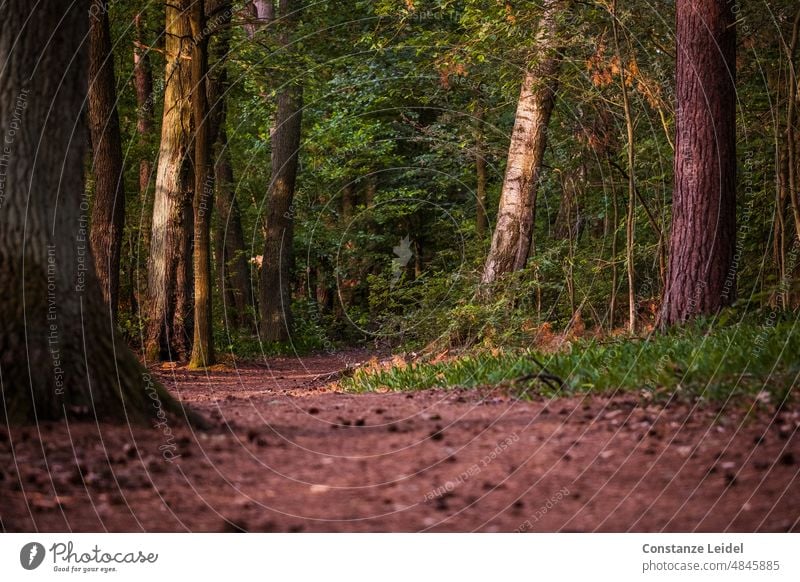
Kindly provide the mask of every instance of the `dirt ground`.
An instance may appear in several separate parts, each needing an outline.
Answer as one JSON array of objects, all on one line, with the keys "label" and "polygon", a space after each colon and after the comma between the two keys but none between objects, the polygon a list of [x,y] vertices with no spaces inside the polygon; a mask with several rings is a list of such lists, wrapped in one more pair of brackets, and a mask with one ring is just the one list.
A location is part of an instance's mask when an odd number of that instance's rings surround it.
[{"label": "dirt ground", "polygon": [[154,372],[180,398],[216,422],[214,429],[197,433],[172,421],[155,429],[60,423],[0,431],[0,525],[4,531],[414,531],[800,531],[800,411],[759,412],[695,409],[683,403],[665,407],[643,404],[638,395],[519,401],[494,390],[440,390],[410,393],[346,394],[330,388],[328,374],[368,355],[350,352],[302,359],[283,358],[211,372],[160,369]]}]

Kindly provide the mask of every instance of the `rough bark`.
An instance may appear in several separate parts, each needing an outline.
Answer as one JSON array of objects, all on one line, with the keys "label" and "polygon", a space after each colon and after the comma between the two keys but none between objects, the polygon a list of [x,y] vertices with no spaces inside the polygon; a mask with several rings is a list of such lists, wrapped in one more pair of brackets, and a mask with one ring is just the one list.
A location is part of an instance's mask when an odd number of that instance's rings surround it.
[{"label": "rough bark", "polygon": [[166,5],[166,37],[165,44],[166,70],[162,127],[157,172],[148,268],[148,317],[145,352],[148,359],[170,358],[181,359],[188,356],[188,343],[191,332],[191,290],[192,278],[191,269],[192,177],[189,162],[189,142],[191,134],[192,114],[190,102],[192,41],[190,15],[191,0],[177,0]]},{"label": "rough bark", "polygon": [[117,101],[112,48],[106,0],[93,0],[89,11],[90,29],[88,113],[93,155],[94,197],[91,219],[91,243],[97,277],[105,300],[110,309],[112,318],[116,318],[119,294],[120,262],[125,210],[125,200],[122,150],[119,119],[116,106]]},{"label": "rough bark", "polygon": [[700,314],[710,314],[731,303],[735,296],[736,274],[734,260],[736,232],[735,183],[735,21],[731,3],[726,0],[679,0],[676,4],[677,21],[676,116],[676,145],[672,227],[667,282],[660,315],[662,327],[678,324]]},{"label": "rough bark", "polygon": [[180,406],[159,384],[153,382],[104,316],[103,299],[94,271],[94,263],[88,243],[88,207],[84,192],[84,163],[86,131],[82,118],[88,85],[87,44],[89,1],[79,0],[62,9],[15,0],[0,3],[0,112],[0,135],[5,136],[0,155],[0,166],[4,179],[0,193],[0,284],[5,291],[0,297],[0,372],[3,402],[0,408],[0,423],[23,423],[62,418],[143,421],[165,411],[180,411]]},{"label": "rough bark", "polygon": [[208,68],[208,34],[206,30],[205,0],[194,0],[191,10],[192,35],[194,39],[191,68],[192,88],[191,98],[194,124],[194,175],[195,179],[193,209],[194,223],[194,240],[193,263],[194,285],[194,318],[192,351],[189,363],[189,368],[203,368],[215,363],[212,322],[210,226],[214,192],[214,176],[209,139],[209,107],[206,80]]},{"label": "rough bark", "polygon": [[557,47],[559,33],[558,20],[559,11],[565,6],[565,0],[545,0],[533,52],[537,62],[526,70],[521,88],[509,150],[506,171],[492,243],[484,268],[482,283],[487,284],[494,282],[504,274],[524,268],[529,255],[533,225],[533,215],[546,145],[546,133],[554,106],[561,60]]}]

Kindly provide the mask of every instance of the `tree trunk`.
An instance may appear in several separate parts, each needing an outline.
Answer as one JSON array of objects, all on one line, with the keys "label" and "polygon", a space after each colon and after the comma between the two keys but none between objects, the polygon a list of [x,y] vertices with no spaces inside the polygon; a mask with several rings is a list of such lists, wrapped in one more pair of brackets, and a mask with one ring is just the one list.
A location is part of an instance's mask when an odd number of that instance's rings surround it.
[{"label": "tree trunk", "polygon": [[675,175],[672,225],[667,283],[660,315],[662,327],[678,324],[698,315],[714,313],[734,300],[736,279],[734,256],[736,232],[735,160],[735,22],[732,3],[725,0],[678,0],[676,4],[677,22],[677,50],[676,93],[677,97]]},{"label": "tree trunk", "polygon": [[5,291],[0,297],[0,371],[3,381],[0,423],[37,422],[60,418],[141,421],[167,411],[181,411],[180,405],[159,385],[153,382],[104,316],[103,298],[95,276],[92,254],[88,244],[88,206],[84,191],[84,164],[86,129],[81,120],[88,87],[87,69],[88,0],[80,0],[59,9],[17,0],[8,0],[0,4],[0,108],[0,135],[5,136],[0,155],[5,180],[0,188],[0,284]]},{"label": "tree trunk", "polygon": [[533,208],[536,198],[546,144],[546,133],[554,106],[561,59],[556,46],[558,39],[558,14],[565,4],[565,0],[545,0],[534,52],[538,62],[528,68],[523,79],[508,156],[507,167],[500,202],[497,222],[492,239],[492,243],[484,268],[482,283],[490,284],[506,273],[524,268],[529,254],[533,225]]},{"label": "tree trunk", "polygon": [[787,172],[788,193],[791,202],[796,234],[800,242],[800,201],[798,197],[800,193],[800,179],[797,175],[797,157],[795,135],[795,122],[797,102],[797,89],[798,79],[794,59],[800,31],[800,10],[798,10],[793,23],[791,40],[789,44],[783,46],[787,56],[788,79],[787,112],[786,141],[787,151]]},{"label": "tree trunk", "polygon": [[291,210],[297,172],[300,141],[302,100],[302,88],[292,87],[280,93],[278,99],[275,128],[271,136],[271,153],[272,177],[267,202],[266,236],[261,275],[260,303],[261,317],[261,337],[266,342],[288,341],[291,327],[290,269],[292,258],[293,230],[293,215]]},{"label": "tree trunk", "polygon": [[125,199],[122,150],[119,120],[116,107],[116,83],[114,72],[112,48],[106,0],[93,0],[89,14],[90,22],[88,114],[93,152],[94,198],[91,220],[91,244],[95,262],[95,271],[105,300],[110,309],[112,318],[116,319],[118,304],[120,272],[120,262],[125,210]]},{"label": "tree trunk", "polygon": [[619,209],[616,186],[612,176],[611,181],[612,213],[612,222],[610,230],[612,239],[611,246],[611,288],[609,302],[608,330],[612,332],[614,328],[618,287],[617,245],[617,230],[619,222]]},{"label": "tree trunk", "polygon": [[486,209],[486,187],[487,181],[486,164],[483,129],[484,114],[483,109],[479,103],[475,111],[476,128],[475,135],[475,159],[476,181],[476,234],[481,240],[485,236],[488,226],[488,221]]},{"label": "tree trunk", "polygon": [[[271,134],[271,160],[272,176],[267,198],[266,236],[261,274],[260,291],[261,338],[267,342],[288,341],[291,328],[291,308],[290,273],[293,239],[293,214],[292,205],[296,180],[301,133],[301,122],[303,98],[302,86],[290,85],[278,93],[275,127]],[[280,0],[279,16],[288,28],[294,19],[295,0]],[[284,31],[279,40],[284,47],[290,47],[289,33]]]},{"label": "tree trunk", "polygon": [[[142,34],[141,14],[136,14],[135,21],[137,38],[134,49],[134,80],[137,103],[137,132],[139,139],[139,144],[143,151],[147,143],[147,138],[152,130],[153,124],[153,87],[152,72],[147,49],[143,48],[144,42]],[[139,164],[139,191],[141,199],[145,201],[150,182],[152,167],[148,156],[142,155]]]},{"label": "tree trunk", "polygon": [[248,308],[253,305],[249,267],[245,250],[245,243],[240,210],[235,194],[232,168],[227,147],[226,129],[221,128],[219,133],[215,168],[216,195],[215,204],[218,215],[220,254],[218,265],[220,272],[219,280],[225,308],[230,314],[230,319],[235,326],[241,328],[248,328]]},{"label": "tree trunk", "polygon": [[192,203],[191,169],[189,165],[189,142],[191,133],[192,115],[190,102],[192,41],[190,15],[191,0],[177,0],[166,5],[166,38],[165,43],[166,69],[162,129],[157,172],[148,268],[148,317],[145,352],[149,359],[167,358],[182,359],[188,355],[188,339],[191,332],[191,241]]},{"label": "tree trunk", "polygon": [[213,0],[207,4],[207,15],[215,14],[214,41],[210,51],[214,59],[206,78],[209,107],[208,124],[208,144],[214,144],[214,206],[218,216],[214,239],[215,245],[215,258],[219,287],[227,322],[231,322],[235,328],[244,328],[248,322],[248,307],[253,304],[248,262],[246,258],[244,238],[239,207],[236,198],[226,130],[226,93],[228,89],[226,61],[229,50],[230,29],[226,27],[231,17],[231,0]]},{"label": "tree trunk", "polygon": [[194,222],[194,243],[193,262],[194,284],[194,333],[189,367],[194,369],[206,367],[215,363],[212,320],[210,227],[214,192],[214,174],[210,156],[209,131],[209,108],[206,81],[208,66],[208,33],[206,29],[205,0],[194,0],[191,10],[193,45],[191,73],[192,77],[192,93],[191,97],[194,125],[194,174],[195,180],[193,210]]},{"label": "tree trunk", "polygon": [[626,129],[627,141],[626,145],[628,168],[627,174],[628,186],[628,203],[626,221],[626,267],[628,283],[628,331],[631,335],[636,331],[635,273],[634,256],[635,232],[635,205],[636,197],[634,127],[628,92],[626,73],[626,65],[620,47],[617,14],[617,2],[614,0],[611,5],[612,28],[616,56],[619,63],[619,75]]}]

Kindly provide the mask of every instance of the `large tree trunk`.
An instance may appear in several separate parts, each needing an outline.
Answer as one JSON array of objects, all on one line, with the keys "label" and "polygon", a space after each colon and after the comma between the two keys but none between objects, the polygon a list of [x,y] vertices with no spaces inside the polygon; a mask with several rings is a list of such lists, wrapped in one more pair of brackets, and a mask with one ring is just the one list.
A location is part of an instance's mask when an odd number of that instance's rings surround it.
[{"label": "large tree trunk", "polygon": [[166,69],[162,129],[157,172],[148,268],[148,317],[145,352],[149,359],[169,358],[180,359],[188,356],[188,340],[191,334],[191,286],[193,281],[191,254],[192,194],[191,169],[189,165],[189,142],[191,133],[192,115],[190,100],[192,40],[190,14],[191,0],[177,0],[166,5],[166,38],[165,43]]},{"label": "large tree trunk", "polygon": [[700,314],[714,313],[734,300],[736,280],[734,257],[736,230],[735,165],[735,22],[732,3],[725,0],[678,0],[676,4],[677,21],[676,118],[676,145],[672,227],[667,282],[661,313],[661,326],[678,324]]},{"label": "large tree trunk", "polygon": [[484,268],[482,283],[487,284],[494,282],[504,274],[524,268],[529,255],[533,228],[533,215],[546,145],[546,133],[554,106],[557,87],[557,77],[561,64],[561,59],[557,49],[558,35],[558,14],[565,4],[565,0],[545,0],[533,54],[537,61],[526,70],[521,89],[508,156],[506,171],[492,243]]},{"label": "large tree trunk", "polygon": [[195,181],[193,211],[194,215],[194,246],[193,261],[194,283],[194,334],[189,368],[204,368],[215,362],[212,321],[210,226],[214,192],[214,174],[210,156],[211,152],[209,140],[209,107],[206,83],[208,56],[208,33],[205,29],[206,25],[205,0],[193,0],[191,21],[194,44],[192,59],[192,104],[194,124],[194,171]]},{"label": "large tree trunk", "polygon": [[116,107],[117,100],[107,0],[93,0],[89,14],[90,24],[88,113],[93,153],[94,197],[91,221],[91,244],[95,262],[95,271],[105,300],[115,319],[118,305],[121,251],[125,209],[123,162],[119,119]]},{"label": "large tree trunk", "polygon": [[[290,84],[278,94],[275,127],[271,134],[271,160],[272,176],[267,199],[266,236],[261,274],[259,303],[261,319],[261,338],[268,342],[286,341],[289,337],[291,328],[291,301],[290,270],[292,258],[293,234],[293,217],[292,204],[298,165],[303,97],[302,87]],[[296,5],[296,0],[280,0],[279,15],[287,27],[291,26]],[[287,48],[291,45],[288,32],[284,31],[280,37],[280,43]]]},{"label": "large tree trunk", "polygon": [[62,8],[19,0],[0,2],[0,106],[0,135],[5,136],[0,155],[5,177],[0,194],[0,284],[4,291],[0,297],[0,374],[3,383],[0,422],[19,423],[66,417],[141,421],[164,410],[180,411],[180,407],[161,386],[154,382],[108,323],[88,241],[88,220],[83,178],[86,132],[82,119],[88,86],[87,69],[88,0],[78,0]]}]

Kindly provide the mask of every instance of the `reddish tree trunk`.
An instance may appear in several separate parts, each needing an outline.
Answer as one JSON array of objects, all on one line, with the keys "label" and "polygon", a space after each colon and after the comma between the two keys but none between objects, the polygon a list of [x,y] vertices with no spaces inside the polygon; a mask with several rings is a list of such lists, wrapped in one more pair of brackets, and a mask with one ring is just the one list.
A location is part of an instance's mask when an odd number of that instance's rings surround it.
[{"label": "reddish tree trunk", "polygon": [[735,157],[736,150],[735,135],[735,21],[732,2],[725,0],[678,0],[676,4],[677,19],[676,120],[676,144],[672,226],[667,283],[661,311],[661,324],[665,326],[681,323],[697,315],[714,313],[734,300],[736,287],[736,268],[734,257],[736,236]]}]

